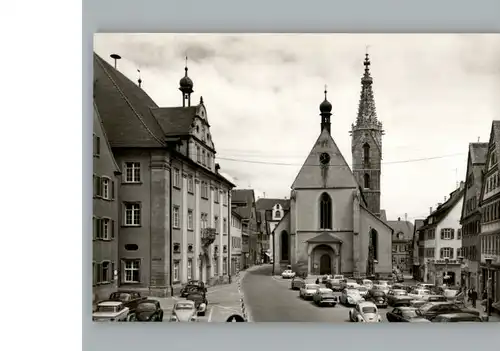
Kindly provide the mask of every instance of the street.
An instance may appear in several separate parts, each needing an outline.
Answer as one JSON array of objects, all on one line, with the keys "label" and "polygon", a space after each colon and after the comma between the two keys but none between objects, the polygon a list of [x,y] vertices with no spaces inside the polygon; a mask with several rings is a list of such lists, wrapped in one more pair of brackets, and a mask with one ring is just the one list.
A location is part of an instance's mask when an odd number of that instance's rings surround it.
[{"label": "street", "polygon": [[[299,292],[290,289],[291,280],[278,277],[272,275],[272,268],[269,264],[248,272],[242,281],[242,286],[245,297],[245,302],[250,313],[252,322],[315,322],[338,323],[349,323],[349,307],[338,304],[334,307],[318,307],[311,301],[302,300],[299,296]],[[386,317],[386,313],[390,308],[388,309],[380,309],[380,313],[383,322],[387,322]]]}]

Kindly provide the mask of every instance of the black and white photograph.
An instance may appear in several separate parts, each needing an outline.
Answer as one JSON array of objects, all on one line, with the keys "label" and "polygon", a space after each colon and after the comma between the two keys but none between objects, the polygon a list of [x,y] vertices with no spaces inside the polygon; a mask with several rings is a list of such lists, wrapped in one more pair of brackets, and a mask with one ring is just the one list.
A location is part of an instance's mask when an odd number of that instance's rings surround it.
[{"label": "black and white photograph", "polygon": [[500,103],[500,34],[185,34],[99,33],[94,36],[93,69],[93,170],[92,263],[92,309],[93,322],[158,322],[168,323],[257,322],[378,323],[500,322]]}]

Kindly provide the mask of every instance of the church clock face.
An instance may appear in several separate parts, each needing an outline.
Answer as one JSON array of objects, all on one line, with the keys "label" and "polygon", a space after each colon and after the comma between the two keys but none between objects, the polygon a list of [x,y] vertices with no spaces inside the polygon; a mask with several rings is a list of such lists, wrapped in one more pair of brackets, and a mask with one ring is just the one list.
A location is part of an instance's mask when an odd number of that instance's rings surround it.
[{"label": "church clock face", "polygon": [[327,153],[322,153],[320,156],[320,163],[323,165],[325,165],[329,163],[330,161],[330,155]]}]

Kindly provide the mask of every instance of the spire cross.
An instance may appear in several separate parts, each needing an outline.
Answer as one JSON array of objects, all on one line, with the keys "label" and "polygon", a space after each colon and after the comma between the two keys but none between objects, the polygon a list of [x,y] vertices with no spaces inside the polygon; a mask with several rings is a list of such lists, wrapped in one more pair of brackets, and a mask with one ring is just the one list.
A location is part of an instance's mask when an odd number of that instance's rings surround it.
[{"label": "spire cross", "polygon": [[364,65],[366,70],[368,70],[369,66],[370,66],[370,62],[369,57],[368,50],[370,46],[368,45],[366,45],[365,50],[365,56]]},{"label": "spire cross", "polygon": [[325,100],[327,100],[327,85],[325,84],[324,88]]},{"label": "spire cross", "polygon": [[188,61],[188,57],[186,54],[185,59],[185,76],[187,76],[188,66],[187,68]]}]

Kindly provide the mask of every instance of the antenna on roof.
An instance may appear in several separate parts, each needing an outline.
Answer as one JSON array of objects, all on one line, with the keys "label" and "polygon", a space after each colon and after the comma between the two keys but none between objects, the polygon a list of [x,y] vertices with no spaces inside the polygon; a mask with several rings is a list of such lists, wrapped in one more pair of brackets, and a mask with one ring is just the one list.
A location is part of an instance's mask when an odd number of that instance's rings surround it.
[{"label": "antenna on roof", "polygon": [[111,54],[110,56],[114,61],[114,68],[117,69],[117,60],[121,59],[121,56],[117,54]]},{"label": "antenna on roof", "polygon": [[139,74],[138,82],[138,86],[141,87],[142,80],[141,77],[141,73],[140,69],[137,69],[137,71]]}]

